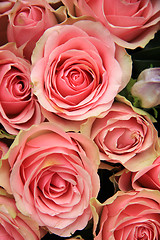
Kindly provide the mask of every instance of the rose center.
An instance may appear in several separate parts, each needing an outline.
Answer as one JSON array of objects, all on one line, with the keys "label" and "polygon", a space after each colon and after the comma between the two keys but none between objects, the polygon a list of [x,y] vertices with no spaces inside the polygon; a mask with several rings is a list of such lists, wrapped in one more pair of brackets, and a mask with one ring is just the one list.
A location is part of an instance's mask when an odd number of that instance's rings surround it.
[{"label": "rose center", "polygon": [[42,9],[37,8],[39,7],[34,6],[32,7],[26,7],[21,10],[16,16],[14,22],[14,24],[18,26],[22,26],[27,24],[28,25],[33,23],[38,22],[42,19],[42,11],[41,11]]},{"label": "rose center", "polygon": [[66,181],[60,177],[57,173],[55,173],[52,178],[50,186],[54,189],[64,189],[66,186]]},{"label": "rose center", "polygon": [[148,228],[150,226],[146,227],[148,226],[144,227],[146,226],[137,226],[135,230],[135,239],[140,240],[144,240],[153,239],[153,234],[152,229]]}]

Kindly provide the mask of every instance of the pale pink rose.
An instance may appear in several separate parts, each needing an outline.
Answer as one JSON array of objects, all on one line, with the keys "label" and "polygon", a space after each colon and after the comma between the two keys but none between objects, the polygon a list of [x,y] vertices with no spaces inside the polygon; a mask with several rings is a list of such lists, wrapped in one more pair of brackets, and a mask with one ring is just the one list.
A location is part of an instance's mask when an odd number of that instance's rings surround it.
[{"label": "pale pink rose", "polygon": [[0,48],[0,93],[1,91],[0,98],[0,122],[4,127],[9,134],[17,134],[20,129],[25,129],[31,126],[31,125],[40,123],[43,119],[40,109],[40,107],[35,96],[33,94],[30,77],[30,64],[22,58],[20,52],[16,48],[14,44],[10,43]]},{"label": "pale pink rose", "polygon": [[137,82],[132,86],[131,91],[132,95],[137,97],[139,98],[141,102],[141,106],[144,108],[151,108],[160,104],[160,68],[149,68],[144,70],[143,70],[138,77]]},{"label": "pale pink rose", "polygon": [[159,190],[160,192],[160,157],[158,157],[153,163],[153,164],[144,168],[137,172],[133,172],[127,171],[124,170],[122,174],[119,178],[118,182],[119,188],[123,191],[128,191],[133,189],[138,190],[138,191],[143,189],[144,188]]},{"label": "pale pink rose", "polygon": [[103,207],[102,212],[100,216],[100,223],[98,235],[93,239],[98,240],[129,240],[133,239],[137,240],[141,239],[152,240],[158,240],[160,235],[160,192],[156,190],[143,190],[139,192],[132,191],[126,193],[122,192],[118,192],[112,197],[107,200],[102,206]]},{"label": "pale pink rose", "polygon": [[123,48],[116,47],[107,29],[98,22],[86,21],[81,20],[71,25],[67,25],[55,26],[47,30],[37,43],[32,56],[33,70],[32,68],[31,78],[34,85],[34,92],[43,108],[44,108],[44,115],[50,113],[50,121],[55,114],[64,119],[80,121],[92,116],[97,116],[110,107],[116,95],[129,81],[131,73],[131,60]]},{"label": "pale pink rose", "polygon": [[111,108],[106,112],[106,116],[102,118],[95,118],[91,119],[91,122],[83,126],[82,131],[90,136],[98,146],[100,153],[100,159],[105,161],[109,163],[121,163],[125,167],[130,170],[135,172],[153,163],[154,160],[159,156],[160,150],[158,134],[152,122],[148,116],[145,112],[135,108],[125,99],[126,98],[121,97],[119,98],[125,102],[114,102]]},{"label": "pale pink rose", "polygon": [[11,167],[10,183],[12,191],[16,201],[18,209],[24,214],[29,215],[41,226],[45,226],[52,232],[58,235],[68,237],[77,230],[83,229],[91,218],[90,200],[93,196],[97,196],[100,187],[99,178],[97,171],[99,163],[99,156],[97,147],[90,139],[80,133],[64,132],[64,130],[56,125],[47,122],[31,127],[29,130],[20,132],[16,138],[8,153],[8,160]]},{"label": "pale pink rose", "polygon": [[111,0],[95,0],[97,1],[89,0],[61,0],[68,8],[71,16],[81,16],[85,15],[90,16],[103,23],[106,28],[112,33],[116,42],[120,45],[127,48],[133,49],[137,47],[143,47],[153,38],[156,31],[160,29],[160,0],[135,0],[131,1],[127,0],[113,0],[111,3]]},{"label": "pale pink rose", "polygon": [[30,59],[33,50],[38,39],[39,39],[46,29],[57,24],[57,21],[52,9],[46,0],[24,0],[20,1],[17,1],[12,10],[12,11],[9,16],[9,21],[7,33],[8,37],[8,41],[12,42],[16,42],[17,47],[19,47],[23,45],[24,49],[24,56],[28,59]]},{"label": "pale pink rose", "polygon": [[40,230],[37,224],[31,219],[30,218],[23,215],[17,210],[15,202],[13,198],[10,198],[6,196],[0,195],[0,239],[5,240],[36,240],[40,239],[44,235],[44,231],[39,232],[41,231]]}]

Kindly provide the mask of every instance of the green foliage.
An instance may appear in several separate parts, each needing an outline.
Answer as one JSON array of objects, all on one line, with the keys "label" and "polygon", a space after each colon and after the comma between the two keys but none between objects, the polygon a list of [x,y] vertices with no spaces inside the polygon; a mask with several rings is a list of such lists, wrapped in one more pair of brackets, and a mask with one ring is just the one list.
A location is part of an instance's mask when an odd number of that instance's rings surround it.
[{"label": "green foliage", "polygon": [[0,140],[1,138],[14,139],[16,136],[9,134],[3,130],[0,130]]},{"label": "green foliage", "polygon": [[131,94],[131,90],[132,86],[136,83],[136,79],[132,79],[132,77],[127,85],[119,94],[123,96],[131,102],[134,107],[141,108],[141,102],[139,98],[134,96]]}]

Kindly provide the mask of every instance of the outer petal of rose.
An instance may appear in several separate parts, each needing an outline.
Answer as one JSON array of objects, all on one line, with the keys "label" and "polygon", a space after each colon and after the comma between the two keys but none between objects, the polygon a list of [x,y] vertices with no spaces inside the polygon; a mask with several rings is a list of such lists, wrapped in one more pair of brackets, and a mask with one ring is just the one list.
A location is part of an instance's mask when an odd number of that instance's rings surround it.
[{"label": "outer petal of rose", "polygon": [[74,129],[75,132],[79,132],[81,127],[81,123],[82,124],[87,120],[77,121],[71,121],[63,118],[59,116],[58,115],[48,111],[45,110],[47,109],[42,108],[42,114],[50,121],[48,122],[53,122],[53,123],[58,125],[62,127],[65,131],[72,131]]},{"label": "outer petal of rose", "polygon": [[17,129],[26,129],[32,125],[32,123],[34,124],[38,124],[39,122],[43,122],[44,118],[41,112],[40,106],[39,105],[36,101],[32,100],[33,101],[28,104],[28,107],[25,108],[17,117],[10,119],[8,118],[1,107],[0,105],[0,108],[3,115],[1,117],[0,115],[1,122],[7,131],[11,134],[15,135],[20,131]]},{"label": "outer petal of rose", "polygon": [[[77,237],[69,238],[71,240],[79,240],[77,239],[85,240],[79,235],[75,236]],[[66,240],[67,240],[67,239],[66,238]]]},{"label": "outer petal of rose", "polygon": [[149,114],[145,111],[139,108],[134,107],[131,102],[126,99],[125,97],[118,94],[116,97],[117,100],[128,105],[136,112],[141,115],[148,116],[148,118],[150,118],[152,122],[156,122],[155,118],[151,115]]},{"label": "outer petal of rose", "polygon": [[[39,230],[39,226],[29,218],[23,215],[17,210],[16,205],[14,199],[10,196],[7,195],[7,193],[3,192],[4,193],[0,192],[1,196],[0,194],[0,204],[2,208],[2,215],[4,211],[4,219],[6,213],[6,225],[8,222],[9,226],[8,225],[9,229],[6,229],[12,237],[12,229],[14,233],[13,236],[18,237],[15,239],[19,239],[19,234],[18,234],[19,232],[21,236],[20,240],[23,237],[28,239],[37,240],[44,236],[46,232],[45,230]],[[5,227],[5,223],[4,221],[4,225]],[[10,228],[13,227],[13,229]],[[15,228],[15,233],[14,231]]]},{"label": "outer petal of rose", "polygon": [[96,231],[98,224],[100,216],[100,214],[103,208],[103,204],[100,203],[96,198],[92,198],[90,201],[91,211],[92,209],[93,221],[93,233],[94,237],[96,235]]},{"label": "outer petal of rose", "polygon": [[132,63],[131,56],[128,55],[124,48],[123,48],[116,46],[116,55],[115,53],[116,58],[118,61],[121,67],[122,71],[122,82],[120,86],[119,91],[120,91],[127,85],[128,81],[129,78],[130,80],[132,69]]},{"label": "outer petal of rose", "polygon": [[122,47],[130,49],[136,49],[134,48],[140,47],[144,48],[150,40],[154,38],[155,34],[159,29],[159,24],[156,25],[151,27],[147,30],[146,29],[145,33],[136,38],[132,43],[129,43],[121,39],[114,35],[113,38],[116,43],[120,46],[124,46]]},{"label": "outer petal of rose", "polygon": [[9,12],[13,6],[16,1],[17,0],[11,0],[7,1],[2,1],[1,4],[0,14],[4,15],[8,15]]},{"label": "outer petal of rose", "polygon": [[[69,12],[70,17],[71,16],[74,16],[75,14],[74,8],[74,4],[73,1],[66,0],[62,0],[63,3],[67,8]],[[74,2],[76,2],[75,0]]]},{"label": "outer petal of rose", "polygon": [[[92,142],[91,143],[90,138],[83,138],[83,135],[79,134],[80,133],[74,134],[70,133],[69,135],[75,139],[79,142],[80,142],[80,144],[85,151],[87,157],[93,161],[93,162],[92,166],[93,164],[98,170],[99,163],[100,165],[99,153],[98,149],[95,143],[94,145],[94,142]],[[90,150],[91,148],[95,150],[91,153]]]},{"label": "outer petal of rose", "polygon": [[[139,171],[139,170],[152,164],[157,157],[159,156],[160,152],[153,148],[153,146],[150,147],[150,148],[143,152],[143,151],[138,154],[134,157],[133,157],[125,163],[124,164],[125,167],[129,170],[134,172]],[[137,161],[137,165],[136,163]],[[159,146],[158,147],[159,149]]]},{"label": "outer petal of rose", "polygon": [[0,175],[0,186],[4,188],[9,194],[12,194],[12,191],[11,190],[9,178],[10,174],[10,167],[8,162],[7,159],[3,160],[2,158],[1,160]]}]

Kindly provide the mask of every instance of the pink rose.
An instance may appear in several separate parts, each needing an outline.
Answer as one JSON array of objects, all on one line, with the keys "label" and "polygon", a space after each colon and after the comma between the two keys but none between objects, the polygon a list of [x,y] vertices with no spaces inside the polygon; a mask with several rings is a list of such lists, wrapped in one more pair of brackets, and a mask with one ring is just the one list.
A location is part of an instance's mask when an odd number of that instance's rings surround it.
[{"label": "pink rose", "polygon": [[40,107],[36,99],[33,95],[30,78],[30,64],[22,58],[20,52],[16,49],[14,44],[10,43],[0,48],[0,73],[1,71],[0,80],[0,122],[4,127],[9,134],[17,134],[20,129],[25,129],[31,126],[31,125],[40,123],[43,119],[40,109]]},{"label": "pink rose", "polygon": [[129,81],[131,73],[131,62],[130,58],[126,53],[124,49],[119,47],[115,49],[115,45],[108,31],[99,22],[85,21],[78,21],[72,25],[55,26],[47,30],[38,42],[34,50],[32,57],[33,69],[32,68],[31,78],[34,85],[34,92],[43,108],[45,116],[49,114],[49,120],[54,120],[54,114],[64,119],[80,121],[92,116],[98,115],[110,107],[116,95]]},{"label": "pink rose", "polygon": [[122,192],[118,192],[112,197],[106,200],[106,201],[103,205],[102,213],[100,216],[100,229],[97,235],[94,239],[97,240],[128,240],[133,239],[140,240],[138,239],[154,240],[158,240],[160,235],[160,192],[156,190],[143,190],[139,192],[132,191],[127,193]]},{"label": "pink rose", "polygon": [[106,112],[106,116],[102,118],[95,118],[91,119],[91,122],[83,126],[82,131],[90,136],[94,141],[98,147],[100,152],[100,159],[105,161],[109,163],[121,163],[125,167],[130,170],[135,172],[149,165],[159,156],[160,152],[159,140],[157,131],[154,126],[152,122],[145,112],[139,109],[132,107],[131,103],[123,97],[117,96],[117,100],[118,99],[125,102],[114,102],[111,108]]},{"label": "pink rose", "polygon": [[0,239],[5,240],[32,240],[36,240],[40,239],[44,235],[44,231],[40,232],[38,225],[34,222],[30,218],[23,215],[17,210],[16,205],[14,199],[10,198],[6,196],[0,195]]},{"label": "pink rose", "polygon": [[61,0],[69,9],[70,14],[74,16],[80,16],[85,15],[90,16],[103,23],[106,28],[112,33],[116,42],[120,45],[127,48],[133,49],[137,47],[143,47],[153,38],[156,31],[160,29],[160,0],[135,0],[131,1],[127,0],[113,0],[112,2],[109,0],[102,0],[98,1],[88,0]]},{"label": "pink rose", "polygon": [[153,164],[144,168],[137,172],[123,171],[123,172],[118,181],[119,188],[123,191],[128,191],[133,189],[137,190],[141,190],[144,188],[159,190],[160,192],[160,157],[158,157],[153,163]]},{"label": "pink rose", "polygon": [[46,0],[40,1],[42,0],[24,0],[20,1],[17,1],[9,17],[8,32],[8,41],[12,42],[16,42],[17,47],[19,47],[23,45],[24,49],[24,56],[28,59],[30,59],[33,50],[38,39],[39,39],[46,29],[57,24],[57,21],[52,9]]},{"label": "pink rose", "polygon": [[41,226],[45,226],[52,232],[58,235],[68,237],[77,230],[82,229],[86,226],[92,215],[91,210],[89,205],[91,197],[97,196],[100,186],[99,181],[99,177],[97,173],[97,169],[99,164],[99,157],[96,145],[88,138],[80,133],[64,132],[64,130],[53,124],[49,123],[43,123],[32,127],[28,130],[19,133],[10,149],[8,153],[8,160],[11,167],[10,183],[12,191],[16,201],[18,209],[24,214],[29,215]]}]

